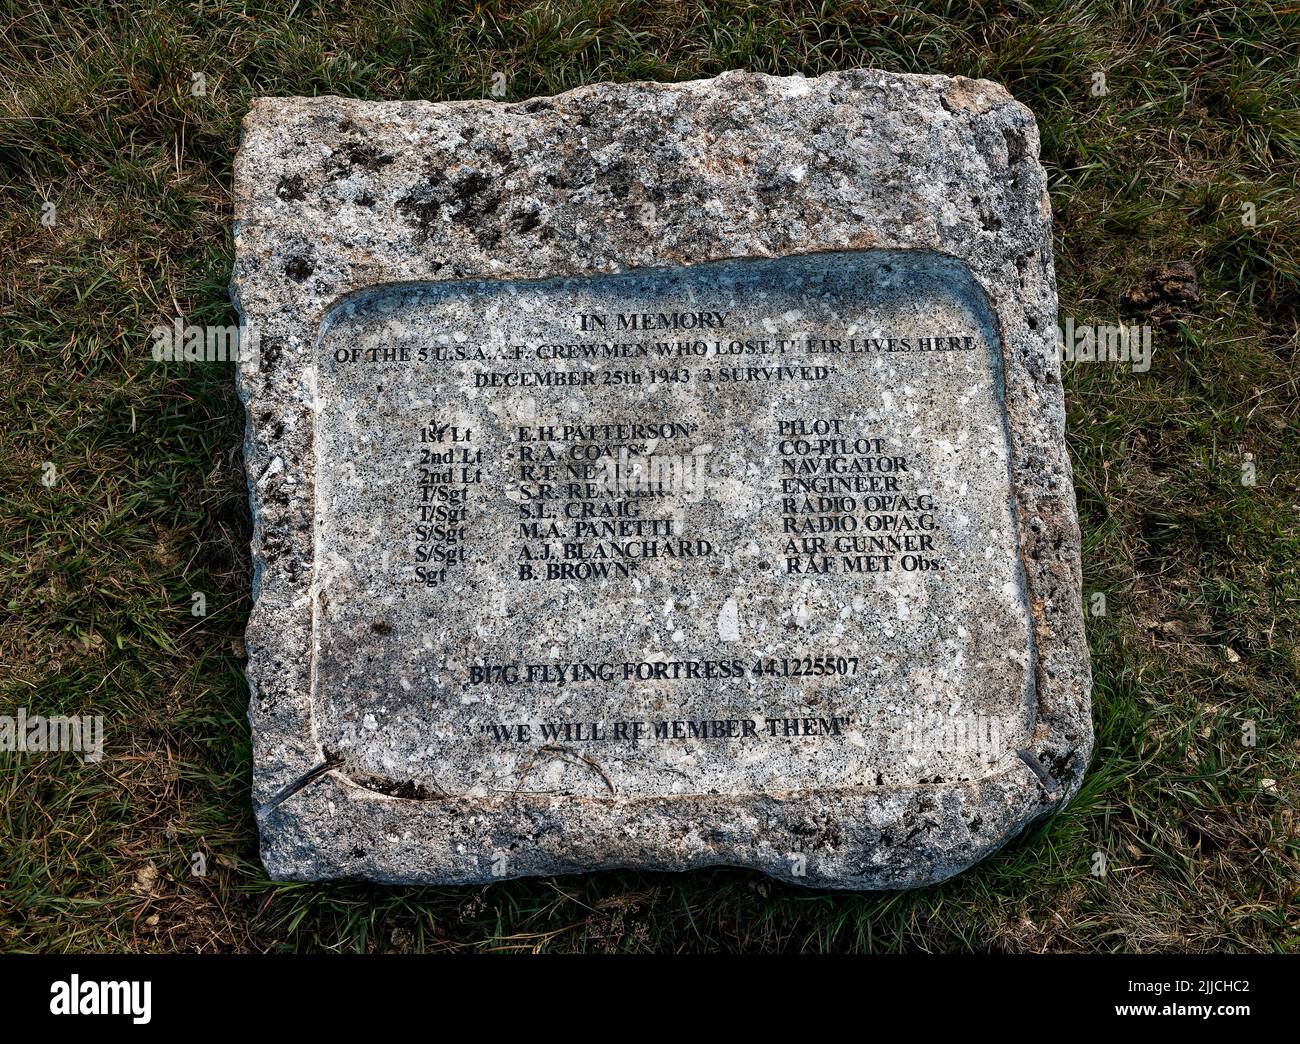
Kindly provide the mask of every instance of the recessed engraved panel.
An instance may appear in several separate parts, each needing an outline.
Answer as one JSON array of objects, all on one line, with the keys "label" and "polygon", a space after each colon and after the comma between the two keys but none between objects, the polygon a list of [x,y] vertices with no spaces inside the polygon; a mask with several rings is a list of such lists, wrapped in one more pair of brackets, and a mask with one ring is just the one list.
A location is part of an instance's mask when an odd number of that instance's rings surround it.
[{"label": "recessed engraved panel", "polygon": [[313,716],[322,747],[371,783],[406,795],[552,793],[594,796],[769,792],[978,779],[1023,741],[1033,721],[1033,647],[1011,501],[1000,347],[989,307],[961,264],[934,254],[869,251],[730,262],[577,279],[449,282],[368,292],[333,310],[315,348],[316,461]]}]

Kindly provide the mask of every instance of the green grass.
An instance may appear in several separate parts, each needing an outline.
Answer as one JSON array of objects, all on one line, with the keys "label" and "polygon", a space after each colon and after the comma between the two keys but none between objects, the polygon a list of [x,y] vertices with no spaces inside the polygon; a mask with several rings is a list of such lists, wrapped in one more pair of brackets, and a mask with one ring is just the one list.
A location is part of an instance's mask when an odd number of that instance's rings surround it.
[{"label": "green grass", "polygon": [[[0,398],[0,712],[105,714],[108,755],[96,766],[65,755],[0,755],[0,947],[9,950],[315,950],[1260,951],[1297,949],[1300,583],[1300,319],[1300,3],[990,3],[978,17],[959,4],[572,2],[464,5],[357,2],[0,3]],[[1084,789],[1072,806],[973,870],[937,888],[897,894],[842,895],[797,890],[733,869],[676,876],[625,872],[457,889],[270,884],[259,867],[251,809],[241,634],[249,606],[249,519],[241,457],[243,418],[229,366],[159,367],[149,359],[148,329],[177,315],[197,324],[232,322],[229,181],[240,119],[253,96],[336,93],[363,98],[479,99],[502,70],[513,101],[603,79],[686,79],[738,68],[811,75],[853,66],[983,76],[1003,82],[1038,115],[1055,210],[1062,316],[1113,323],[1156,266],[1188,260],[1199,274],[1199,300],[1163,302],[1134,316],[1157,324],[1152,371],[1079,363],[1064,378],[1084,542],[1085,591],[1106,593],[1107,615],[1089,619],[1098,746]],[[193,591],[207,593],[209,616],[189,615]],[[191,853],[206,853],[208,876],[190,875]],[[1247,453],[1258,470],[1254,487],[1240,482]],[[1089,873],[1097,850],[1110,861],[1104,879]],[[191,96],[191,73],[205,74],[207,96]],[[40,223],[44,200],[58,205],[54,227]],[[1257,205],[1256,227],[1241,224],[1243,201]],[[1256,722],[1258,745],[1242,745],[1245,721]],[[1099,70],[1110,92],[1089,91]]]}]

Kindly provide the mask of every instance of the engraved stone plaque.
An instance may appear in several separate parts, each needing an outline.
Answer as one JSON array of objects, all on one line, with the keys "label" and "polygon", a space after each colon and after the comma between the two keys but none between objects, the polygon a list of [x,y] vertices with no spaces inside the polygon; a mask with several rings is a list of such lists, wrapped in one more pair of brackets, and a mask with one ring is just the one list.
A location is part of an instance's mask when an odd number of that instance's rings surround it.
[{"label": "engraved stone plaque", "polygon": [[1011,505],[999,341],[983,296],[958,264],[932,256],[872,250],[561,280],[458,282],[364,295],[333,310],[317,353],[316,703],[322,743],[371,777],[436,793],[674,794],[697,790],[725,793],[979,778],[1026,736],[1032,720],[1031,633]]},{"label": "engraved stone plaque", "polygon": [[1091,746],[1073,495],[1064,451],[1047,206],[1031,116],[986,81],[851,73],[811,81],[735,74],[698,84],[602,86],[521,105],[261,100],[248,119],[239,163],[236,298],[261,347],[240,378],[249,413],[248,469],[256,517],[257,602],[248,633],[263,857],[276,877],[460,882],[621,866],[678,869],[727,862],[822,887],[900,887],[942,879],[974,861],[1076,790]]}]

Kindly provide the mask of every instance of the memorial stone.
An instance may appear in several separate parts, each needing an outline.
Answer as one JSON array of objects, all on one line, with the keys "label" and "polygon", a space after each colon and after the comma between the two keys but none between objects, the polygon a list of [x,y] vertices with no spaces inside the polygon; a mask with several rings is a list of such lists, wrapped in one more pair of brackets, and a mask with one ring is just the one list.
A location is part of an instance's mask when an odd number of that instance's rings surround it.
[{"label": "memorial stone", "polygon": [[808,79],[737,73],[687,84],[602,84],[520,104],[258,99],[247,117],[236,167],[236,303],[258,346],[238,375],[248,419],[245,455],[254,514],[255,601],[247,636],[257,807],[264,863],[274,878],[458,883],[619,867],[675,870],[734,864],[814,887],[899,888],[939,881],[974,863],[1077,791],[1092,744],[1075,501],[1065,444],[1048,196],[1032,114],[989,81],[859,71]]}]

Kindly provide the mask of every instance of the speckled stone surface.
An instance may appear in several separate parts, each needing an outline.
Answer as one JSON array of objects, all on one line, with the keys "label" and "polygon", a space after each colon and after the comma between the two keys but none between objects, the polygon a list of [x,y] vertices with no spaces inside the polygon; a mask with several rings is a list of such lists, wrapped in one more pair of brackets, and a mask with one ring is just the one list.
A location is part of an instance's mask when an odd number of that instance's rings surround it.
[{"label": "speckled stone surface", "polygon": [[1077,790],[1092,744],[1074,493],[1064,445],[1048,203],[1032,114],[987,81],[855,71],[808,80],[739,73],[687,84],[599,85],[521,104],[258,99],[247,118],[236,166],[236,303],[261,348],[238,376],[248,415],[246,457],[254,516],[255,603],[247,635],[258,815],[264,861],[271,876],[457,883],[625,866],[675,870],[730,863],[815,887],[898,888],[938,881],[972,864]]}]

